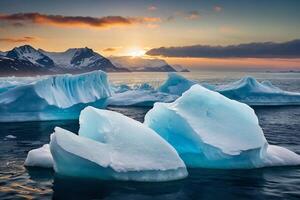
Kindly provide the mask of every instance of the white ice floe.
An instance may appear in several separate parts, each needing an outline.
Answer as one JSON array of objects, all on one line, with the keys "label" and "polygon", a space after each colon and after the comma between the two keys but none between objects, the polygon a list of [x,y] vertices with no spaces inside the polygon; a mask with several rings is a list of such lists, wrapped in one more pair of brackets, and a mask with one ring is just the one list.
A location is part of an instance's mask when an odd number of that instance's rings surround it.
[{"label": "white ice floe", "polygon": [[18,138],[16,136],[12,135],[8,135],[6,136],[5,137],[5,138],[12,139]]},{"label": "white ice floe", "polygon": [[26,159],[24,165],[30,167],[37,167],[52,168],[53,166],[53,159],[50,151],[49,144],[46,144],[41,147],[30,151],[29,151]]}]

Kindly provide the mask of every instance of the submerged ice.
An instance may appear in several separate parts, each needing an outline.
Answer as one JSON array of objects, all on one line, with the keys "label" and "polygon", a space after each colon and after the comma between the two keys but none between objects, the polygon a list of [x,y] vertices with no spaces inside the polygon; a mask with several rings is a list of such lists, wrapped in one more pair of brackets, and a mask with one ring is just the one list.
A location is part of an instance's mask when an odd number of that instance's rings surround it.
[{"label": "submerged ice", "polygon": [[79,134],[77,135],[61,128],[55,128],[55,132],[51,136],[50,148],[54,163],[54,169],[56,173],[69,176],[91,178],[96,178],[108,180],[123,180],[146,181],[164,181],[180,179],[188,175],[184,163],[180,158],[174,148],[170,145],[151,129],[141,123],[116,112],[105,110],[101,110],[91,107],[87,107],[81,112],[80,119],[80,127]]},{"label": "submerged ice", "polygon": [[300,165],[300,156],[282,147],[274,146],[267,143],[254,111],[247,105],[227,98],[219,93],[209,90],[197,84],[192,87],[173,103],[156,103],[153,109],[146,114],[144,123],[154,130],[175,148],[188,167],[198,167],[227,169],[236,168],[253,168],[270,166],[293,165]]},{"label": "submerged ice", "polygon": [[29,84],[17,86],[4,92],[0,93],[0,113],[1,111],[0,121],[4,122],[11,121],[21,121],[44,120],[73,119],[78,118],[80,111],[88,105],[92,105],[96,107],[102,108],[106,106],[106,101],[109,96],[111,96],[111,92],[106,73],[101,71],[95,71],[89,73],[77,75],[63,75],[51,76],[47,78],[39,80]]}]

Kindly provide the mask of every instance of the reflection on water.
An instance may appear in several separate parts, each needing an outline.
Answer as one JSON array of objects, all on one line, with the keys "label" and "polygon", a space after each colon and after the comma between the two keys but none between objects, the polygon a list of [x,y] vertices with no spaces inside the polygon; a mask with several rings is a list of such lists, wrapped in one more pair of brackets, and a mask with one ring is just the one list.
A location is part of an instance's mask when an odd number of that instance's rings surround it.
[{"label": "reflection on water", "polygon": [[56,199],[141,199],[228,199],[240,199],[247,198],[256,199],[261,197],[266,198],[283,198],[300,197],[297,192],[298,186],[294,184],[300,181],[290,181],[295,178],[295,171],[299,174],[300,168],[267,168],[269,169],[247,170],[211,170],[205,169],[189,170],[190,175],[187,179],[179,181],[160,183],[146,183],[124,182],[113,182],[92,180],[70,179],[63,177],[55,177],[53,189],[54,191],[53,197]]},{"label": "reflection on water", "polygon": [[[163,183],[107,182],[109,181],[73,179],[62,177],[57,177],[52,170],[34,168],[26,169],[23,165],[28,151],[49,142],[49,137],[56,125],[74,132],[78,132],[78,120],[71,121],[30,122],[18,123],[0,123],[0,199],[21,199],[25,198],[60,199],[163,199],[242,199],[246,198],[259,199],[282,198],[287,199],[300,198],[300,167],[271,168],[248,170],[226,170],[190,169],[188,178],[183,180]],[[290,106],[283,106],[279,107],[254,107],[255,111],[269,143],[284,146],[300,154],[300,107]],[[300,78],[294,75],[265,73],[263,74],[250,74],[258,78],[272,80],[277,86],[293,91],[300,91]],[[222,74],[188,73],[192,78],[212,83],[229,82],[227,76],[233,79],[239,78],[243,74]],[[113,81],[131,83],[154,81],[161,82],[167,74],[161,73],[152,76],[147,75],[127,77],[123,76],[118,79],[119,74],[112,75]],[[109,109],[122,113],[141,122],[148,109],[131,107],[127,108],[110,107]],[[15,139],[6,138],[5,135],[15,135]]]}]

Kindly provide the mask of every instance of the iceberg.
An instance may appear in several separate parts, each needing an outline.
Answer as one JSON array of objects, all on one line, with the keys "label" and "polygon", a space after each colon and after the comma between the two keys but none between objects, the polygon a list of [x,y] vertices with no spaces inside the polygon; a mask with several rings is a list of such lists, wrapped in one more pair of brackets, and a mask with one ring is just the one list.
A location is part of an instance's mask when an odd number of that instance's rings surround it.
[{"label": "iceberg", "polygon": [[245,77],[240,80],[226,85],[216,86],[213,90],[217,91],[227,97],[247,104],[252,106],[263,105],[270,105],[268,106],[277,105],[300,105],[300,93],[284,91],[281,89],[275,86],[269,81],[264,81],[260,83],[252,77]]},{"label": "iceberg", "polygon": [[53,166],[53,160],[50,150],[49,144],[46,144],[39,148],[35,149],[34,149],[28,152],[27,157],[25,161],[24,165],[28,167],[37,167],[52,168]]},{"label": "iceberg", "polygon": [[108,82],[106,73],[101,71],[96,71],[78,75],[61,75],[53,76],[25,85],[18,86],[0,94],[0,114],[1,112],[0,122],[17,121],[50,120],[67,119],[77,119],[81,110],[88,105],[91,105],[95,107],[102,108],[107,105],[106,101],[111,95],[111,90]]},{"label": "iceberg", "polygon": [[14,77],[7,77],[3,78],[0,78],[0,93],[7,91],[18,86],[23,85],[29,84],[35,80],[35,77],[24,77],[20,78]]},{"label": "iceberg", "polygon": [[56,173],[62,175],[75,177],[96,178],[106,180],[158,181],[167,181],[180,179],[187,176],[187,171],[184,163],[180,158],[175,149],[151,129],[141,123],[116,112],[106,110],[102,110],[91,107],[87,107],[81,112],[79,120],[80,126],[78,135],[58,127],[55,128],[55,132],[51,135],[50,148],[54,161],[53,166]]},{"label": "iceberg", "polygon": [[184,161],[187,167],[198,168],[196,167],[226,169],[249,168],[254,168],[271,166],[300,165],[300,156],[285,148],[272,145],[269,145],[259,124],[258,119],[252,108],[245,104],[228,98],[218,93],[205,88],[197,84],[187,91],[173,103],[155,103],[153,108],[146,114],[144,124],[148,126],[154,130],[174,147]]},{"label": "iceberg", "polygon": [[151,107],[156,102],[172,102],[178,98],[178,96],[176,95],[171,95],[166,93],[158,92],[154,90],[149,90],[151,89],[143,90],[137,89],[135,90],[130,90],[120,93],[116,93],[111,96],[107,101],[108,105],[113,106],[134,106],[147,107]]},{"label": "iceberg", "polygon": [[[275,86],[269,81],[265,81],[259,82],[252,77],[247,76],[235,82],[224,85],[213,85],[206,83],[201,83],[202,86],[206,88],[211,90],[216,91],[231,99],[239,101],[247,104],[251,106],[258,106],[262,105],[265,106],[288,105],[300,105],[300,93],[295,92],[291,92],[285,91]],[[169,77],[158,89],[158,91],[171,94],[175,94],[180,96],[183,92],[187,91],[191,86],[198,83],[187,79],[175,73],[169,73]]]},{"label": "iceberg", "polygon": [[154,89],[154,87],[147,83],[141,83],[143,84],[138,84],[134,85],[131,87],[125,84],[117,85],[112,86],[114,92],[111,97],[108,98],[108,105],[113,106],[128,106],[147,107],[151,107],[156,102],[172,102],[178,98],[179,96],[166,93],[160,92]]},{"label": "iceberg", "polygon": [[125,91],[131,90],[131,87],[125,84],[115,85],[111,84],[111,88],[114,93],[118,93],[127,92]]},{"label": "iceberg", "polygon": [[154,90],[154,87],[147,83],[143,83],[141,84],[135,85],[133,88],[136,90]]},{"label": "iceberg", "polygon": [[8,139],[16,139],[17,137],[16,136],[9,134],[11,135],[6,135],[5,138]]},{"label": "iceberg", "polygon": [[154,90],[154,87],[147,83],[140,83],[142,84],[138,84],[131,86],[130,86],[126,84],[122,84],[116,85],[112,84],[111,87],[112,91],[115,93],[121,93],[132,90]]},{"label": "iceberg", "polygon": [[175,95],[181,96],[183,92],[187,91],[192,85],[196,84],[196,82],[189,80],[178,74],[173,72],[169,73],[168,74],[168,78],[158,89],[158,91]]}]

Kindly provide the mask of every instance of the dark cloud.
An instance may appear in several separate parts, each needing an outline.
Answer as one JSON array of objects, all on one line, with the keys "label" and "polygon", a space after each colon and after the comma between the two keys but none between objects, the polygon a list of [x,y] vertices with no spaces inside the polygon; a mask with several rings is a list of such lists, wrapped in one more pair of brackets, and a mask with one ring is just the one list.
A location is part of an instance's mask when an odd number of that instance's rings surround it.
[{"label": "dark cloud", "polygon": [[157,10],[157,7],[153,5],[151,7],[150,5],[147,9],[150,11],[154,11]]},{"label": "dark cloud", "polygon": [[114,48],[105,48],[107,49],[103,49],[103,51],[108,52],[116,51],[118,49]]},{"label": "dark cloud", "polygon": [[193,11],[188,12],[186,18],[192,20],[198,19],[200,16],[199,12],[195,10]]},{"label": "dark cloud", "polygon": [[214,6],[213,9],[215,12],[221,12],[223,8],[220,6]]},{"label": "dark cloud", "polygon": [[191,11],[186,12],[180,11],[174,12],[174,13],[166,18],[166,21],[169,22],[174,21],[178,18],[182,18],[190,20],[195,20],[200,18],[201,17],[199,11],[195,10],[193,10]]},{"label": "dark cloud", "polygon": [[13,23],[13,24],[18,23],[23,24],[27,22],[38,24],[73,27],[76,26],[86,26],[100,28],[107,28],[115,26],[126,26],[135,24],[148,23],[159,22],[160,20],[159,18],[149,17],[133,17],[111,16],[100,17],[78,16],[73,16],[53,15],[49,15],[37,13],[17,13],[15,14],[0,14],[0,21],[5,21]]},{"label": "dark cloud", "polygon": [[24,24],[19,22],[16,22],[11,24],[12,25],[15,27],[23,27],[24,25]]},{"label": "dark cloud", "polygon": [[27,37],[17,38],[0,38],[0,42],[15,43],[26,43],[31,42],[36,40],[36,38],[35,37],[25,36]]},{"label": "dark cloud", "polygon": [[164,47],[156,48],[149,50],[146,54],[154,56],[178,57],[182,57],[217,58],[300,58],[300,39],[281,43],[268,42],[258,43],[251,43],[235,45],[223,46],[197,45],[192,46],[172,47]]},{"label": "dark cloud", "polygon": [[166,21],[170,22],[175,20],[175,16],[172,15],[172,16],[167,17]]}]

